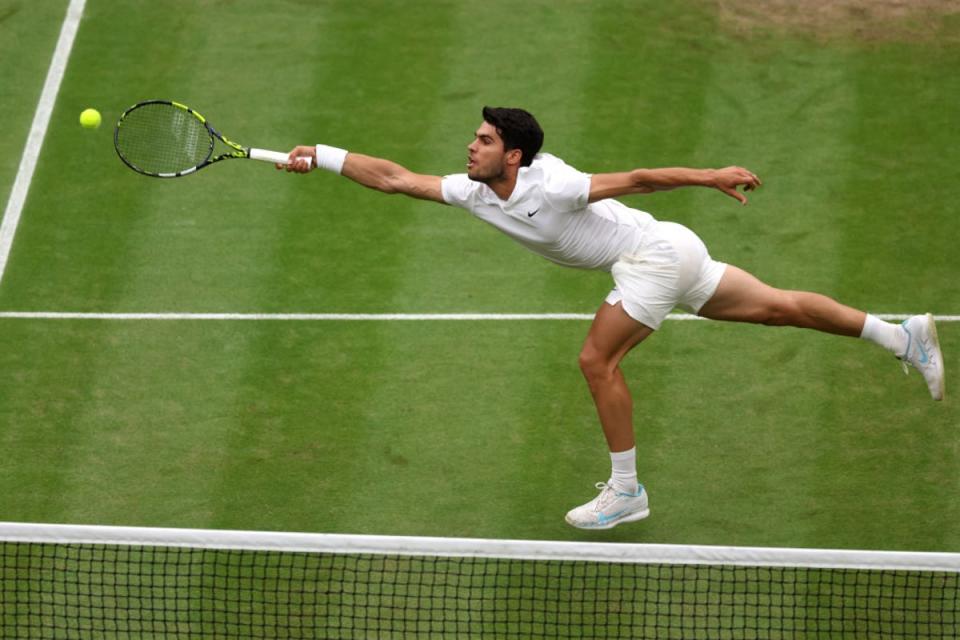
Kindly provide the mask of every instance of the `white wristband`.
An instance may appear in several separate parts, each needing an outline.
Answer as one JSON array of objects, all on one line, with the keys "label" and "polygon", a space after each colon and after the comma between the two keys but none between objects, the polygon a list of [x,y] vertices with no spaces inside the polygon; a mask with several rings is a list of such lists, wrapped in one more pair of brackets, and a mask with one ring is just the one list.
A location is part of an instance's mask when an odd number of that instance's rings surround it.
[{"label": "white wristband", "polygon": [[316,144],[316,167],[327,170],[337,174],[341,173],[348,152],[346,150],[322,144]]}]

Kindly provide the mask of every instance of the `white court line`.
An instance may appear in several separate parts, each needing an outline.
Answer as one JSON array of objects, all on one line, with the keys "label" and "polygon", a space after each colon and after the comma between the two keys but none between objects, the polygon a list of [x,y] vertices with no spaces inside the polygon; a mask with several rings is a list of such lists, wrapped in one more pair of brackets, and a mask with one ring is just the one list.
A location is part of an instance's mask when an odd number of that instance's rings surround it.
[{"label": "white court line", "polygon": [[12,190],[0,226],[0,282],[2,280],[14,237],[49,123],[58,92],[62,81],[84,8],[86,0],[71,0],[67,11],[34,117]]},{"label": "white court line", "polygon": [[[572,313],[371,313],[188,313],[184,312],[152,313],[53,312],[0,311],[0,319],[85,320],[127,320],[193,321],[197,320],[232,321],[484,321],[569,320],[584,321],[593,319],[594,314]],[[676,321],[705,320],[697,316],[688,314],[669,314],[666,319]],[[914,314],[873,314],[881,319],[891,321],[902,321]],[[936,322],[960,322],[960,315],[934,315]]]}]

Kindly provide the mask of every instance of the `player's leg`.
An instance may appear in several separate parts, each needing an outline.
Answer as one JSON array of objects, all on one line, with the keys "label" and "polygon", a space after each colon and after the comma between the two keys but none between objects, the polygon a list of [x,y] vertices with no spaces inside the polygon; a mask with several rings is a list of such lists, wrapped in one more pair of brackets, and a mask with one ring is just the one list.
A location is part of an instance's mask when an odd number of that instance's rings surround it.
[{"label": "player's leg", "polygon": [[632,398],[619,365],[626,354],[655,330],[673,307],[677,299],[676,280],[686,261],[667,243],[661,243],[648,249],[645,260],[622,259],[611,269],[617,286],[597,312],[581,351],[579,361],[581,369],[590,389],[610,452],[611,474],[609,482],[596,484],[601,493],[595,499],[568,512],[566,522],[580,528],[607,528],[646,517],[649,513],[647,493],[637,481]]},{"label": "player's leg", "polygon": [[866,313],[842,304],[826,296],[811,292],[783,290],[769,286],[747,272],[732,265],[728,265],[714,294],[699,311],[699,315],[710,319],[807,328],[844,336],[859,337],[863,331]]},{"label": "player's leg", "polygon": [[579,356],[580,367],[590,389],[610,452],[612,470],[609,482],[596,484],[601,493],[595,499],[568,512],[566,518],[567,523],[580,528],[607,529],[621,523],[639,520],[649,515],[647,495],[643,487],[637,483],[635,441],[633,425],[633,401],[619,364],[628,352],[652,333],[653,329],[630,317],[619,302],[612,305],[605,302],[597,312]]},{"label": "player's leg", "polygon": [[782,290],[767,285],[742,269],[728,265],[714,294],[698,311],[699,315],[710,319],[807,328],[838,335],[864,338],[885,348],[906,363],[921,371],[933,399],[942,400],[944,392],[943,362],[933,318],[929,314],[911,317],[900,325],[885,322],[864,312],[842,304],[826,296],[811,292]]},{"label": "player's leg", "polygon": [[626,354],[635,346],[651,334],[653,330],[629,316],[619,303],[612,305],[605,302],[597,312],[580,353],[579,364],[591,392],[610,452],[620,452],[628,450],[635,446],[632,418],[633,405],[632,398],[619,365]]}]

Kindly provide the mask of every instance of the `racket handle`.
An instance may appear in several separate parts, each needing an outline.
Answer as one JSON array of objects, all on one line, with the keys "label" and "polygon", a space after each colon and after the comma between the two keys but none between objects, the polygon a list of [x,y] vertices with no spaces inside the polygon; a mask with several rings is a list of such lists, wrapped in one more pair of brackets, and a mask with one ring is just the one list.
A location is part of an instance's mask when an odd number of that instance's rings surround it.
[{"label": "racket handle", "polygon": [[[251,148],[249,150],[249,159],[258,160],[268,162],[275,164],[288,165],[289,163],[289,157],[287,153],[278,152],[261,149]],[[309,158],[303,158],[303,160],[309,161],[312,169],[312,160]]]}]

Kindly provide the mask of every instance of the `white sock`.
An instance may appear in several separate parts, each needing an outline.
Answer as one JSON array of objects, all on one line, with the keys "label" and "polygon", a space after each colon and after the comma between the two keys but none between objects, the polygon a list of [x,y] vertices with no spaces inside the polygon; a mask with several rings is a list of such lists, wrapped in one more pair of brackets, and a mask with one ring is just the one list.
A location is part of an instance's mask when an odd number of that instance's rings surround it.
[{"label": "white sock", "polygon": [[898,356],[904,355],[907,345],[907,337],[905,332],[899,324],[888,323],[870,314],[867,314],[865,323],[860,337],[879,345]]},{"label": "white sock", "polygon": [[619,491],[633,494],[637,492],[638,488],[638,484],[636,468],[636,448],[634,447],[626,451],[618,452],[610,452],[610,456],[612,465],[612,474],[609,482],[613,487]]}]

